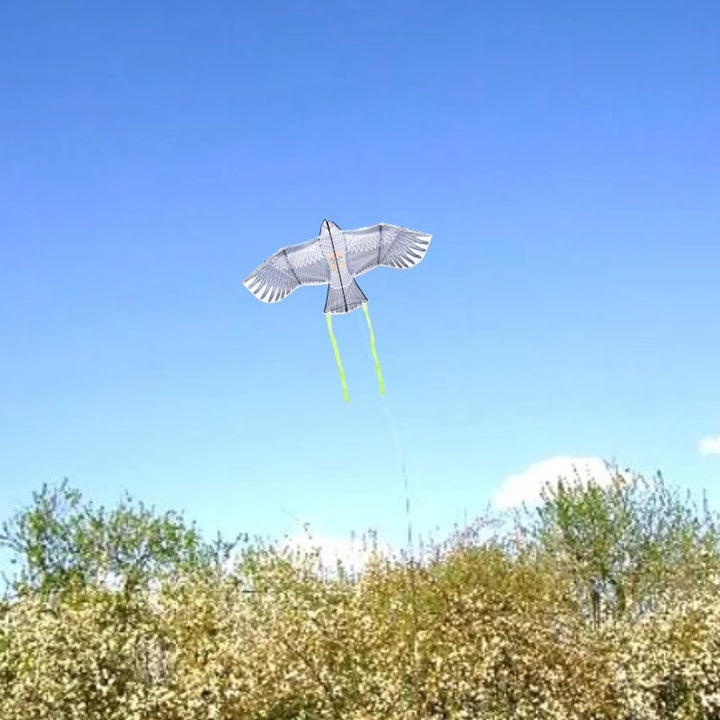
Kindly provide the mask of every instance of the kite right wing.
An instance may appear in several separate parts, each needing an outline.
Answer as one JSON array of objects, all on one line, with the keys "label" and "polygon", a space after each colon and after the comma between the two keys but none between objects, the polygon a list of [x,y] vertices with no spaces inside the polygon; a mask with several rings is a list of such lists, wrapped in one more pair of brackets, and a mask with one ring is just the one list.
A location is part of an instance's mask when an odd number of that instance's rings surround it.
[{"label": "kite right wing", "polygon": [[299,244],[282,248],[264,262],[244,280],[243,284],[259,299],[268,303],[282,300],[293,291],[302,285],[327,284],[330,280],[330,270],[328,262],[322,252],[318,238]]},{"label": "kite right wing", "polygon": [[383,223],[368,227],[344,231],[347,245],[347,265],[351,273],[356,276],[379,266],[402,268],[409,268],[420,262],[426,253],[432,235],[407,228]]}]

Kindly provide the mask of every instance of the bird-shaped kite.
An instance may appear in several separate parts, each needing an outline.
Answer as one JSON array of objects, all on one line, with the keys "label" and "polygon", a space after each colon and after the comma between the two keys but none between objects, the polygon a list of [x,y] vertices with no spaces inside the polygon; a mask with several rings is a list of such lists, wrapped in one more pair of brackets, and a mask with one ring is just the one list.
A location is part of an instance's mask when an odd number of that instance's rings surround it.
[{"label": "bird-shaped kite", "polygon": [[382,394],[384,385],[375,347],[374,336],[367,306],[367,298],[354,278],[359,275],[380,266],[404,269],[416,265],[425,256],[432,235],[402,227],[383,223],[352,230],[342,230],[332,221],[326,219],[321,223],[320,234],[311,240],[282,248],[266,260],[244,280],[244,285],[263,302],[278,302],[302,285],[328,284],[328,288],[324,312],[340,373],[346,402],[349,398],[336,341],[332,331],[331,314],[352,312],[362,306],[369,326],[372,350]]}]

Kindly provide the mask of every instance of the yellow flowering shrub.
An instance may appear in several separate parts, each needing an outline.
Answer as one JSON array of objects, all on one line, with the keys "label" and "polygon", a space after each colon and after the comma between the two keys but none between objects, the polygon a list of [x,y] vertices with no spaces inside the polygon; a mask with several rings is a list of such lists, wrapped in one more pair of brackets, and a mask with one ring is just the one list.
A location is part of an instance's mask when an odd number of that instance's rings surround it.
[{"label": "yellow flowering shrub", "polygon": [[[115,536],[105,534],[100,514],[92,518],[97,541],[80,543],[80,566],[64,527],[83,528],[83,514],[73,505],[72,524],[38,522],[35,515],[20,516],[25,547],[37,548],[35,528],[58,527],[61,546],[48,546],[13,598],[0,602],[0,720],[507,720],[720,720],[720,568],[716,524],[698,521],[666,491],[639,497],[624,479],[607,488],[561,488],[546,497],[535,531],[518,531],[515,543],[496,537],[484,539],[470,528],[416,559],[375,554],[359,573],[322,569],[318,553],[247,546],[232,569],[216,561],[173,517],[145,528],[153,515],[128,511],[114,515]],[[105,561],[108,538],[117,537],[133,571],[115,589],[93,577]],[[161,575],[140,551],[148,546],[162,549]],[[135,545],[126,540],[126,528],[135,528]],[[52,578],[41,571],[55,557]]]},{"label": "yellow flowering shrub", "polygon": [[360,720],[547,718],[647,719],[720,717],[720,615],[714,590],[694,597],[668,596],[661,607],[639,619],[626,618],[595,628],[578,613],[567,580],[542,558],[511,557],[497,547],[460,547],[421,565],[376,557],[358,577],[326,576],[312,571],[312,560],[271,553],[256,558],[252,571],[213,576],[188,574],[158,588],[126,594],[94,586],[52,602],[28,595],[6,604],[0,612],[0,717],[4,720],[106,720],[167,719],[288,720],[292,718]]}]

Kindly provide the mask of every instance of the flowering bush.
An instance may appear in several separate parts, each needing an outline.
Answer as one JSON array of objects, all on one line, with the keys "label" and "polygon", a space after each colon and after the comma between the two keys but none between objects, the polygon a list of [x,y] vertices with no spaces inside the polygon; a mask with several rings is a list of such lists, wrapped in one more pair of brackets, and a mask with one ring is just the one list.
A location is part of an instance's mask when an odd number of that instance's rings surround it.
[{"label": "flowering bush", "polygon": [[62,599],[54,608],[38,597],[24,597],[3,607],[0,632],[0,715],[4,720],[61,719],[207,718],[287,720],[294,718],[362,719],[449,718],[720,718],[720,616],[714,591],[692,598],[669,597],[665,605],[639,620],[619,620],[597,629],[585,622],[568,599],[568,584],[548,566],[506,558],[496,549],[461,549],[433,565],[414,568],[377,559],[355,580],[321,578],[297,561],[275,555],[256,563],[251,580],[258,590],[248,593],[236,576],[209,578],[188,576],[158,589],[128,595],[93,587]]},{"label": "flowering bush", "polygon": [[[245,551],[233,570],[183,569],[152,583],[116,590],[101,584],[84,584],[52,597],[39,591],[23,593],[0,605],[0,717],[4,720],[294,720],[439,720],[528,718],[601,720],[720,719],[720,582],[711,562],[702,561],[703,573],[678,584],[670,566],[662,569],[666,583],[655,582],[652,603],[603,615],[602,623],[586,611],[584,593],[564,551],[531,540],[513,549],[509,543],[458,536],[420,561],[376,554],[359,574],[319,572],[316,555],[268,548]],[[707,542],[702,552],[714,552]]]}]

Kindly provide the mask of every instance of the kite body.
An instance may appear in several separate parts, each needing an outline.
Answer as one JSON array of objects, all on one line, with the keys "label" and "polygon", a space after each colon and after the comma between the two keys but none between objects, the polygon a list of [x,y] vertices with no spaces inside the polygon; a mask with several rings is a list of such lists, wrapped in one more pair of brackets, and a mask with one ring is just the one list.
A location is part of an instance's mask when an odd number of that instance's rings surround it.
[{"label": "kite body", "polygon": [[344,234],[336,224],[326,219],[321,226],[321,231],[318,239],[323,253],[328,260],[330,272],[330,277],[324,313],[344,313],[351,312],[360,307],[367,299],[348,268],[348,259],[347,242]]},{"label": "kite body", "polygon": [[367,306],[367,298],[354,278],[377,267],[409,268],[420,262],[427,250],[432,235],[406,228],[382,223],[367,227],[343,231],[332,221],[325,219],[316,238],[300,244],[283,247],[265,261],[245,279],[243,284],[257,297],[264,302],[278,302],[302,285],[328,284],[325,308],[328,328],[341,378],[345,399],[349,399],[344,372],[332,327],[331,314],[351,313],[362,305],[370,331],[371,349],[375,363],[381,393],[384,393],[384,383],[376,350],[374,335]]},{"label": "kite body", "polygon": [[349,313],[359,308],[367,299],[354,278],[377,267],[409,268],[420,262],[425,255],[432,235],[393,225],[383,224],[343,231],[333,222],[327,219],[322,222],[319,236],[306,242],[282,248],[264,262],[244,280],[244,285],[263,302],[278,302],[302,285],[328,284],[328,289],[324,313]]}]

